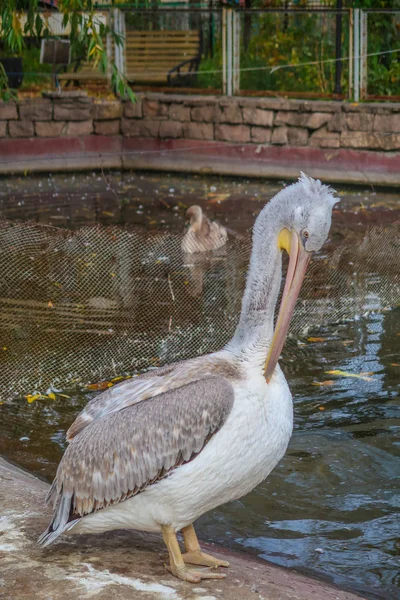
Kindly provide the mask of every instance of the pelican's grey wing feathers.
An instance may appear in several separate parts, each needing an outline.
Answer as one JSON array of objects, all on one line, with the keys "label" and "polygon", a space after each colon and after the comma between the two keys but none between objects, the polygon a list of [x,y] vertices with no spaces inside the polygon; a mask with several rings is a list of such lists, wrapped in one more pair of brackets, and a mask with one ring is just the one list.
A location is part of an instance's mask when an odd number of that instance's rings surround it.
[{"label": "pelican's grey wing feathers", "polygon": [[149,486],[169,475],[174,469],[191,460],[201,451],[211,438],[224,424],[231,410],[234,400],[233,385],[224,376],[212,376],[167,392],[96,420],[77,435],[68,446],[57,471],[56,479],[51,488],[49,501],[54,505],[54,518],[48,529],[40,538],[40,543],[47,545],[70,526],[71,522],[93,512],[125,500],[139,493]]},{"label": "pelican's grey wing feathers", "polygon": [[209,376],[222,374],[226,376],[234,378],[238,377],[238,370],[231,362],[218,358],[214,355],[205,356],[157,368],[138,377],[120,383],[110,388],[90,401],[68,429],[66,437],[69,442],[81,431],[95,420],[118,411],[155,396]]}]

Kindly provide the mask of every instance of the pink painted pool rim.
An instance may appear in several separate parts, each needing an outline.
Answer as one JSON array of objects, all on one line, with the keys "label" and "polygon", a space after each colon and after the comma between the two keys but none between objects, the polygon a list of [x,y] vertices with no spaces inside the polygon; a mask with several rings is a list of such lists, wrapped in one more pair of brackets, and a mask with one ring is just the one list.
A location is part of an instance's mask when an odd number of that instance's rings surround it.
[{"label": "pink painted pool rim", "polygon": [[88,135],[80,137],[6,139],[0,140],[0,174],[65,171],[110,168],[180,172],[286,179],[297,178],[300,171],[333,183],[347,183],[392,186],[400,185],[400,153],[346,149],[325,149],[310,147],[278,146],[247,144],[233,144],[228,142],[174,139],[132,138],[121,136]]}]

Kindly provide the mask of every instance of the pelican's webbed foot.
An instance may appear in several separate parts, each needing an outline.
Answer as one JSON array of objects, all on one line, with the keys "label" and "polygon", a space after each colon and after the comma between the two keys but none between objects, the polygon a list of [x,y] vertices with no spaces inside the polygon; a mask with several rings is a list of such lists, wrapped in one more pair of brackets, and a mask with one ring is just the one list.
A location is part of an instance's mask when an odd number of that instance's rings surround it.
[{"label": "pelican's webbed foot", "polygon": [[[189,550],[182,556],[174,529],[170,526],[162,526],[162,533],[164,541],[168,549],[170,561],[170,565],[168,569],[174,575],[180,579],[192,583],[197,583],[204,579],[220,579],[225,578],[225,574],[217,572],[215,569],[219,566],[228,566],[227,561],[221,561],[201,552],[193,526],[189,526],[183,529],[186,550]],[[201,569],[197,570],[189,568],[186,563],[202,566],[211,566],[214,570],[208,569]],[[197,547],[192,544],[194,538],[196,539]]]},{"label": "pelican's webbed foot", "polygon": [[194,528],[192,524],[182,529],[182,533],[184,538],[185,549],[186,551],[182,556],[185,563],[214,568],[221,567],[229,567],[229,561],[221,560],[210,555],[202,552]]}]

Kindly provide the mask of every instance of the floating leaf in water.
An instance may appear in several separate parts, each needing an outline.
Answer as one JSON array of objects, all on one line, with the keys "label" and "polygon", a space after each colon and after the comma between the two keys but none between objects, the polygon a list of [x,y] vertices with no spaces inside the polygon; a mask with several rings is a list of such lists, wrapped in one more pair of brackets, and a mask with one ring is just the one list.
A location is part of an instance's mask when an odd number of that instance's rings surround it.
[{"label": "floating leaf in water", "polygon": [[324,411],[325,409],[325,407],[324,406],[320,406],[317,408],[321,411]]},{"label": "floating leaf in water", "polygon": [[40,393],[35,393],[37,394],[29,394],[25,396],[25,397],[28,402],[28,403],[32,403],[38,399],[43,397],[42,396]]},{"label": "floating leaf in water", "polygon": [[108,381],[104,381],[102,382],[91,384],[89,384],[85,387],[88,389],[95,390],[99,390],[108,389],[108,388],[113,386],[113,383]]},{"label": "floating leaf in water", "polygon": [[324,380],[326,381],[318,382],[313,382],[312,385],[317,386],[330,386],[334,384],[335,383],[334,380]]},{"label": "floating leaf in water", "polygon": [[52,392],[51,392],[47,394],[47,397],[53,400],[56,400],[56,397],[54,393]]},{"label": "floating leaf in water", "polygon": [[71,397],[65,394],[58,393],[59,396],[65,398],[69,399]]},{"label": "floating leaf in water", "polygon": [[49,308],[53,308],[54,305],[53,304],[51,300],[49,300],[47,305]]},{"label": "floating leaf in water", "polygon": [[107,211],[102,211],[102,215],[112,217],[114,217],[114,213]]},{"label": "floating leaf in water", "polygon": [[218,194],[214,193],[210,193],[205,196],[208,198],[208,204],[214,204],[223,202],[225,200],[230,197],[230,193],[226,193]]},{"label": "floating leaf in water", "polygon": [[345,346],[346,346],[353,343],[353,340],[345,340],[341,342],[343,343],[342,344]]},{"label": "floating leaf in water", "polygon": [[326,338],[320,337],[310,337],[306,339],[308,340],[307,341],[312,343],[316,343],[325,342],[326,340]]},{"label": "floating leaf in water", "polygon": [[349,373],[344,371],[338,370],[331,370],[329,371],[325,371],[325,373],[333,375],[336,375],[344,377],[355,378],[360,379],[366,381],[372,381],[374,380],[366,375],[370,375],[374,374],[372,372],[368,373],[363,373],[357,374]]},{"label": "floating leaf in water", "polygon": [[2,348],[3,351],[6,351],[7,349],[6,345],[5,347],[4,345]]},{"label": "floating leaf in water", "polygon": [[391,363],[391,366],[396,367],[400,367],[400,364],[396,363]]}]

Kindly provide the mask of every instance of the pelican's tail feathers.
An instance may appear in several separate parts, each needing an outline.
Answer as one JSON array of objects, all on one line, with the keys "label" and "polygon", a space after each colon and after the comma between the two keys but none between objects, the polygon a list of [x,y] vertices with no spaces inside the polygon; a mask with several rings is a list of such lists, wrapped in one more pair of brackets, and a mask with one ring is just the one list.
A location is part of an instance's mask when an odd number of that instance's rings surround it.
[{"label": "pelican's tail feathers", "polygon": [[[61,491],[54,511],[53,518],[46,531],[38,539],[38,545],[45,547],[52,543],[58,536],[72,528],[80,519],[80,517],[74,519],[72,516],[72,494],[63,493],[61,489]],[[48,498],[50,501],[51,495],[49,492],[50,499]]]}]

